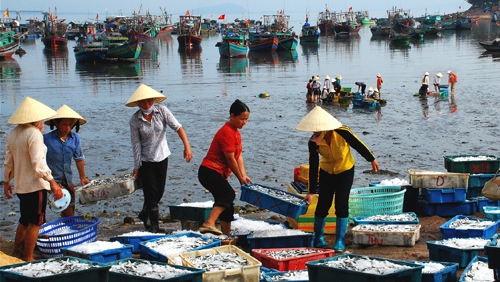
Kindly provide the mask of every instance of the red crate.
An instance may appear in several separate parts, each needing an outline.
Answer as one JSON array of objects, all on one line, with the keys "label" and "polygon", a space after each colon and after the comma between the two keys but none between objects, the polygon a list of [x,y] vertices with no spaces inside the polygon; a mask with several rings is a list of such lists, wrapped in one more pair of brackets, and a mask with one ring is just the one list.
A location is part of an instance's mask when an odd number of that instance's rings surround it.
[{"label": "red crate", "polygon": [[[252,249],[252,256],[261,262],[264,267],[275,269],[279,271],[306,270],[307,269],[306,262],[333,257],[335,254],[334,250],[330,249],[317,248],[303,247],[298,248],[282,248],[260,249]],[[282,251],[294,251],[297,250],[299,251],[304,250],[311,250],[316,252],[314,253],[304,255],[281,259],[276,259],[269,255],[271,252]]]}]

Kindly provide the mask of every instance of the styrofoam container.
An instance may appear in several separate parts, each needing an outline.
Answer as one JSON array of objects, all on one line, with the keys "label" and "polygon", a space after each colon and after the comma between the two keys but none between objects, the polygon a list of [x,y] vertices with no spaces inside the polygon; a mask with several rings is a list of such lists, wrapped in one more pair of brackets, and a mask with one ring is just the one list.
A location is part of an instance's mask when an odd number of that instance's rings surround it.
[{"label": "styrofoam container", "polygon": [[412,169],[408,170],[410,177],[410,185],[414,188],[467,188],[469,181],[469,173],[459,173],[441,172]]},{"label": "styrofoam container", "polygon": [[[92,186],[92,183],[90,184],[75,190],[75,192],[78,197],[81,204],[93,203],[101,200],[110,199],[130,194],[134,192],[136,188],[136,182],[133,177],[127,178],[123,180],[112,182],[113,179],[122,178],[115,176],[105,179],[97,179],[92,181],[98,181],[102,180],[106,182],[106,184]],[[109,181],[105,181],[109,179]]]},{"label": "styrofoam container", "polygon": [[[356,226],[352,228],[353,240],[353,244],[368,245],[375,245],[398,246],[413,246],[419,240],[420,236],[420,224],[416,225],[404,224],[398,225],[404,227],[409,231],[382,231],[392,225],[370,225],[380,229],[380,231],[364,230],[363,229],[366,225],[361,224]],[[391,226],[399,226],[395,224]]]},{"label": "styrofoam container", "polygon": [[217,270],[205,269],[205,273],[203,273],[203,282],[234,282],[238,281],[253,282],[260,282],[260,270],[261,262],[240,249],[233,245],[226,245],[224,246],[216,247],[209,249],[182,253],[179,255],[184,266],[195,268],[200,268],[192,264],[190,259],[211,254],[226,253],[237,253],[239,257],[245,258],[248,262],[248,265],[237,268],[221,270]]}]

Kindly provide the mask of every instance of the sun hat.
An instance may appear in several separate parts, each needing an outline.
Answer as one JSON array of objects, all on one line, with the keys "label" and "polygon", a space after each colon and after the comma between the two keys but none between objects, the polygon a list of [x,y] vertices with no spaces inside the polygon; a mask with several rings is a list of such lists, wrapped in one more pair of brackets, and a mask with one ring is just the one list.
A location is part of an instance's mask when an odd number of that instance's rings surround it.
[{"label": "sun hat", "polygon": [[56,114],[54,110],[42,103],[30,97],[26,97],[21,103],[12,115],[8,121],[9,124],[26,124],[30,123],[44,120],[49,118]]},{"label": "sun hat", "polygon": [[335,77],[338,79],[342,79],[342,76],[340,74]]},{"label": "sun hat", "polygon": [[425,75],[429,75],[429,72],[425,72]]},{"label": "sun hat", "polygon": [[136,102],[147,99],[154,98],[156,99],[155,102],[158,103],[163,101],[166,100],[166,96],[165,96],[159,92],[148,86],[144,84],[141,84],[135,91],[126,103],[125,106],[129,107],[133,107],[137,106]]},{"label": "sun hat", "polygon": [[379,93],[378,89],[374,89],[373,92]]},{"label": "sun hat", "polygon": [[75,111],[65,104],[64,103],[56,112],[56,114],[45,121],[45,124],[50,125],[51,121],[56,119],[63,118],[68,118],[77,119],[79,123],[79,125],[82,125],[86,123],[86,120],[80,115]]},{"label": "sun hat", "polygon": [[446,72],[449,74],[452,72],[449,70]]},{"label": "sun hat", "polygon": [[441,77],[443,76],[441,72],[438,72],[436,75],[436,76]]},{"label": "sun hat", "polygon": [[329,80],[330,78],[327,74],[325,77],[325,80]]},{"label": "sun hat", "polygon": [[318,78],[320,77],[316,76],[314,77],[314,81],[316,81],[320,79]]},{"label": "sun hat", "polygon": [[375,76],[380,77],[381,77],[381,74],[379,73]]},{"label": "sun hat", "polygon": [[297,124],[296,129],[302,131],[311,132],[315,132],[333,130],[338,128],[343,125],[334,117],[329,113],[319,106],[316,106]]},{"label": "sun hat", "polygon": [[373,87],[369,87],[368,90],[369,91],[373,91],[374,90]]}]

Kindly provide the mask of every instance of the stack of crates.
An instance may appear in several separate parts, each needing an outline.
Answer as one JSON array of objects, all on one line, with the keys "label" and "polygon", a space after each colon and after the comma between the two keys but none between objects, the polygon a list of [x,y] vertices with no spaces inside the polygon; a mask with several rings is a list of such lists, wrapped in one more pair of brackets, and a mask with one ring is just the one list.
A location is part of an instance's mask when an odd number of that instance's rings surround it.
[{"label": "stack of crates", "polygon": [[424,215],[430,216],[434,215],[441,216],[453,216],[457,214],[469,215],[474,214],[477,210],[477,201],[473,200],[468,200],[466,196],[469,180],[469,173],[440,172],[411,169],[409,170],[410,184],[413,188],[419,189],[421,197],[418,202],[418,213]]},{"label": "stack of crates", "polygon": [[[307,212],[297,218],[287,217],[287,220],[291,228],[298,229],[307,232],[314,232],[314,215],[316,207],[318,200],[318,194],[314,194],[312,201],[308,208]],[[336,218],[335,214],[334,199],[328,213],[326,220],[324,234],[335,234],[336,230]],[[306,196],[308,192],[306,187],[299,182],[293,182],[288,184],[287,192],[299,195]]]}]

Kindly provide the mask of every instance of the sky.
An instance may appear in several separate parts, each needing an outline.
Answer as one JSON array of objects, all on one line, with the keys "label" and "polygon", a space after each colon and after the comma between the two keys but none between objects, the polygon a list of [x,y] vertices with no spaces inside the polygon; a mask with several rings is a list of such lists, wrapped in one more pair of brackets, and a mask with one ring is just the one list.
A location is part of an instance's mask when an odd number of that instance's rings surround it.
[{"label": "sky", "polygon": [[139,11],[142,5],[142,15],[149,9],[151,14],[161,14],[160,8],[166,8],[169,13],[175,15],[183,14],[188,10],[195,14],[205,14],[210,13],[219,15],[224,14],[230,18],[242,17],[243,12],[249,15],[271,14],[284,9],[285,14],[304,14],[308,11],[311,16],[316,16],[319,12],[324,11],[326,3],[330,11],[347,11],[351,6],[354,11],[368,11],[371,17],[386,17],[386,11],[391,10],[393,6],[411,11],[414,16],[422,16],[426,11],[430,14],[438,14],[458,12],[461,5],[463,11],[471,6],[464,0],[413,0],[409,3],[403,4],[401,0],[383,0],[373,1],[361,0],[339,1],[311,0],[284,0],[280,1],[258,0],[232,0],[212,0],[208,1],[190,0],[173,1],[167,0],[126,0],[91,0],[79,1],[57,0],[0,0],[0,10],[5,11],[8,7],[11,18],[17,11],[24,10],[53,11],[57,6],[57,12],[66,14],[77,13],[85,13],[94,17],[98,14],[102,16],[110,15],[131,15],[134,10]]}]

